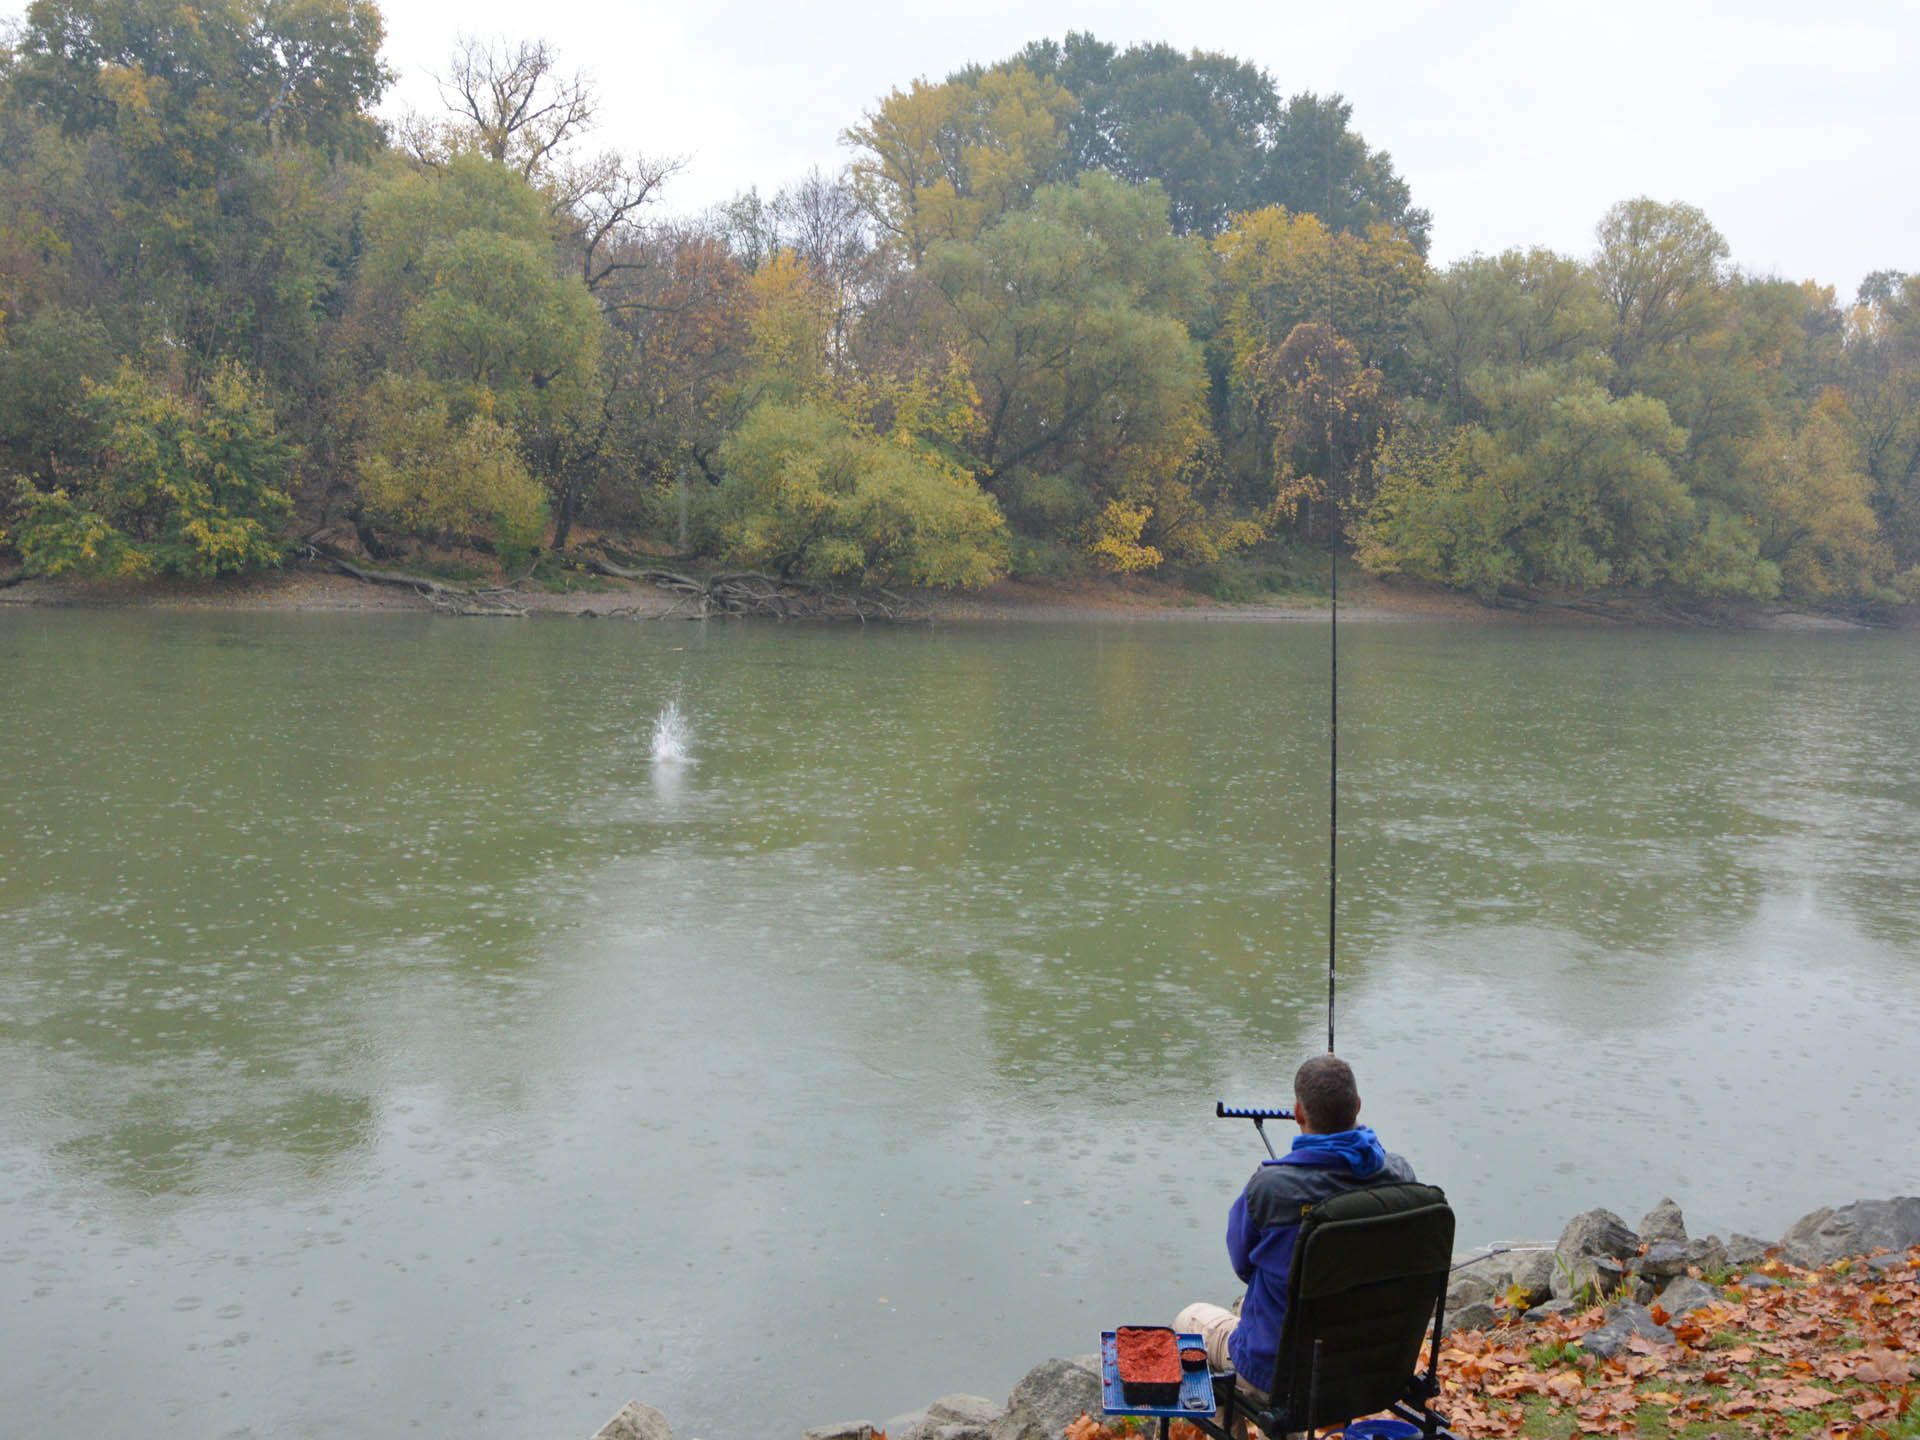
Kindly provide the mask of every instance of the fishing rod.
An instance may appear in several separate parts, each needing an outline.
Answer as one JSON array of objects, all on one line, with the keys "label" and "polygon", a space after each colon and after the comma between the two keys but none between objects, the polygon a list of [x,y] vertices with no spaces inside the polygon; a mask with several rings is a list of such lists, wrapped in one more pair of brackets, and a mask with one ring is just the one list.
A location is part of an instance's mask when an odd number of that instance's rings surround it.
[{"label": "fishing rod", "polygon": [[[1323,403],[1325,453],[1326,457],[1330,572],[1329,689],[1329,793],[1327,956],[1327,1053],[1335,1054],[1336,957],[1338,869],[1338,781],[1339,759],[1338,583],[1339,501],[1336,485],[1335,440],[1330,396]],[[1327,278],[1322,327],[1323,385],[1333,382],[1333,289],[1336,254],[1332,216],[1332,130],[1327,131],[1324,177],[1326,194]]]}]

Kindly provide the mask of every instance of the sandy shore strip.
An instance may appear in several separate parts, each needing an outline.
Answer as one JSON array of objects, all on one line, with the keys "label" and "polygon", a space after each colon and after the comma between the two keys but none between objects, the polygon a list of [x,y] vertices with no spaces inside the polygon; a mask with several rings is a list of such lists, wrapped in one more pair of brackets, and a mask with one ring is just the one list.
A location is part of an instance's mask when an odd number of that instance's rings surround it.
[{"label": "sandy shore strip", "polygon": [[[1004,579],[976,592],[921,592],[912,595],[916,618],[941,623],[1049,621],[1267,623],[1326,622],[1330,605],[1320,598],[1226,603],[1159,580],[1130,577],[1041,582]],[[68,579],[24,579],[0,584],[0,607],[151,609],[239,613],[435,612],[426,596],[314,568],[300,567],[211,581],[90,582]],[[1342,583],[1341,620],[1360,622],[1441,622],[1470,625],[1640,625],[1681,628],[1693,624],[1772,630],[1843,630],[1863,627],[1843,617],[1781,609],[1692,617],[1631,603],[1542,602],[1521,606],[1491,605],[1471,596],[1416,582],[1360,576]],[[513,604],[532,614],[641,619],[696,619],[683,599],[644,583],[605,579],[599,588],[557,592],[526,585],[512,592]]]}]

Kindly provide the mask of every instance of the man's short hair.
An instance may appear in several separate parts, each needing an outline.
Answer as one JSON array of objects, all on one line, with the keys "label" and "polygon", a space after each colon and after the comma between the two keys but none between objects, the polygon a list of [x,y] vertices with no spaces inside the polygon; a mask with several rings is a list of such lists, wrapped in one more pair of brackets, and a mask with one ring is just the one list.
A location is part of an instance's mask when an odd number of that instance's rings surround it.
[{"label": "man's short hair", "polygon": [[1295,1099],[1305,1107],[1314,1131],[1326,1133],[1347,1130],[1355,1127],[1360,1107],[1360,1098],[1352,1070],[1346,1062],[1331,1054],[1313,1056],[1299,1067],[1294,1082]]}]

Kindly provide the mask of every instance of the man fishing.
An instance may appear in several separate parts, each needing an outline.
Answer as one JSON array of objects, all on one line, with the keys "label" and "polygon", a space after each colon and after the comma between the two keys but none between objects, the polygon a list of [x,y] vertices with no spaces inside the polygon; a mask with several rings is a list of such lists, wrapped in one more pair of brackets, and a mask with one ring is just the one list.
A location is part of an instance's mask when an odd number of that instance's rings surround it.
[{"label": "man fishing", "polygon": [[1205,1301],[1187,1306],[1175,1320],[1176,1331],[1202,1334],[1212,1370],[1233,1370],[1258,1403],[1266,1403],[1262,1387],[1272,1378],[1287,1301],[1288,1279],[1302,1211],[1339,1193],[1380,1183],[1414,1181],[1414,1172],[1404,1157],[1386,1152],[1371,1128],[1357,1124],[1361,1101],[1350,1065],[1330,1053],[1311,1058],[1299,1067],[1294,1080],[1294,1118],[1300,1130],[1287,1154],[1263,1162],[1229,1210],[1226,1246],[1235,1272],[1248,1288],[1238,1314]]}]

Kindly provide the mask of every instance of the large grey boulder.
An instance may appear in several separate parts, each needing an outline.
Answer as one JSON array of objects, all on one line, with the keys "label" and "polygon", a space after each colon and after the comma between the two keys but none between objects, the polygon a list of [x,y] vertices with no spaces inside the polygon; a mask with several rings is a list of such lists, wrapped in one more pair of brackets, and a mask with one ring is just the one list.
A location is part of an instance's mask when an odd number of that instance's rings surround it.
[{"label": "large grey boulder", "polygon": [[813,1427],[804,1431],[803,1440],[874,1440],[876,1429],[870,1422],[854,1421]]},{"label": "large grey boulder", "polygon": [[1621,1287],[1626,1275],[1626,1261],[1638,1253],[1638,1238],[1619,1216],[1605,1209],[1594,1209],[1570,1219],[1555,1245],[1556,1257],[1550,1286],[1554,1298],[1571,1298],[1590,1288],[1602,1297]]},{"label": "large grey boulder", "polygon": [[1800,1218],[1781,1239],[1783,1257],[1791,1264],[1811,1268],[1880,1248],[1901,1252],[1920,1243],[1920,1196],[1906,1196],[1883,1200],[1861,1200],[1837,1209],[1823,1208]]},{"label": "large grey boulder", "polygon": [[1768,1242],[1740,1232],[1734,1232],[1729,1238],[1725,1246],[1729,1263],[1733,1267],[1750,1266],[1763,1261],[1772,1247]]},{"label": "large grey boulder", "polygon": [[1634,1274],[1656,1282],[1678,1277],[1686,1272],[1688,1262],[1683,1244],[1664,1240],[1651,1245],[1645,1253],[1630,1262],[1629,1267]]},{"label": "large grey boulder", "polygon": [[593,1440],[673,1440],[670,1426],[661,1411],[631,1400],[594,1435]]},{"label": "large grey boulder", "polygon": [[1650,1246],[1665,1242],[1685,1246],[1688,1237],[1680,1207],[1669,1196],[1664,1198],[1642,1218],[1637,1232],[1640,1242]]},{"label": "large grey boulder", "polygon": [[992,1426],[1005,1412],[1005,1407],[985,1397],[956,1393],[940,1397],[923,1410],[889,1422],[885,1429],[890,1440],[986,1440]]},{"label": "large grey boulder", "polygon": [[1683,1276],[1673,1280],[1658,1294],[1656,1302],[1670,1317],[1677,1318],[1702,1307],[1720,1302],[1723,1297],[1716,1287],[1690,1277]]},{"label": "large grey boulder", "polygon": [[1620,1302],[1609,1309],[1606,1319],[1602,1325],[1582,1336],[1579,1343],[1586,1352],[1604,1359],[1613,1357],[1626,1348],[1630,1338],[1637,1335],[1659,1344],[1672,1344],[1676,1341],[1671,1331],[1655,1322],[1647,1308],[1632,1302]]},{"label": "large grey boulder", "polygon": [[1063,1430],[1083,1413],[1099,1415],[1102,1403],[1101,1383],[1097,1356],[1071,1359],[1052,1358],[1033,1368],[1013,1389],[1005,1412],[989,1426],[990,1440],[1058,1440]]}]

